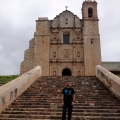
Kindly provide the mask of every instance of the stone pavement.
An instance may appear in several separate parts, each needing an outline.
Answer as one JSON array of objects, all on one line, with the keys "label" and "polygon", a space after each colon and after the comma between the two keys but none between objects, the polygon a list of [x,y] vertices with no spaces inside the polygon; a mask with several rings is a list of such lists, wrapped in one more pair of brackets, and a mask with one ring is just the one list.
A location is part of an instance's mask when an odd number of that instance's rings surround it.
[{"label": "stone pavement", "polygon": [[0,120],[61,120],[62,109],[61,98],[61,92],[67,80],[71,80],[72,86],[75,90],[76,92],[76,101],[73,110],[72,120],[120,120],[120,101],[114,96],[112,94],[96,77],[41,77],[33,84],[18,98],[1,114],[0,115]]}]

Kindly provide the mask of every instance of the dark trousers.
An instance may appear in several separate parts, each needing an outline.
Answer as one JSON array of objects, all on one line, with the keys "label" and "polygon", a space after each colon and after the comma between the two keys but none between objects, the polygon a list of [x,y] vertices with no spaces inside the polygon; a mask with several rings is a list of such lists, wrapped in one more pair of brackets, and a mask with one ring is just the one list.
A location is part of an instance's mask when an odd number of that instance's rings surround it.
[{"label": "dark trousers", "polygon": [[66,120],[66,111],[68,108],[68,120],[71,120],[72,112],[72,108],[74,107],[70,104],[64,104],[62,114],[62,120]]}]

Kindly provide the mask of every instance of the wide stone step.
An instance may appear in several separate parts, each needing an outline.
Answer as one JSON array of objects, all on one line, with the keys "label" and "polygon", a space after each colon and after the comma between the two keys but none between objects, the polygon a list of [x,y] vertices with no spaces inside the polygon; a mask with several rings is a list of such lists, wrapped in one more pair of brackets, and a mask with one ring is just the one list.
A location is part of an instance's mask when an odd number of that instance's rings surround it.
[{"label": "wide stone step", "polygon": [[[56,101],[58,100],[53,101],[39,100],[40,101],[32,100],[28,101],[30,100],[18,100],[12,103],[13,104],[19,104],[17,103],[22,104],[33,104],[31,103],[35,104],[39,103],[37,104],[49,104],[53,103],[57,104],[61,104],[61,101]],[[99,104],[109,104],[110,105],[111,104],[120,105],[120,103],[118,101],[114,101],[114,103],[110,103],[113,101],[90,101],[92,100],[84,101],[77,101],[76,99],[75,105],[88,104],[92,103]]]},{"label": "wide stone step", "polygon": [[72,86],[75,90],[76,94],[76,100],[75,104],[73,108],[72,120],[120,120],[120,101],[114,96],[112,94],[96,77],[42,77],[33,84],[18,98],[0,115],[0,120],[61,120],[62,112],[61,96],[61,92],[67,80],[71,80]]},{"label": "wide stone step", "polygon": [[[21,112],[22,110],[22,112],[26,111],[30,111],[28,112],[33,111],[49,111],[56,112],[57,109],[57,112],[61,112],[63,110],[60,108],[55,109],[57,108],[7,108],[9,109],[5,109],[7,110],[2,113],[10,112],[14,112],[13,113],[17,111],[17,112]],[[115,109],[117,108],[113,109],[78,109],[74,108],[73,111],[74,112],[97,112],[95,113],[103,112],[107,112],[112,113],[110,112],[114,113],[117,112],[115,113],[120,113],[120,109]]]},{"label": "wide stone step", "polygon": [[[39,115],[35,116],[37,115],[25,115],[27,116],[16,114],[18,115],[13,115],[12,114],[11,119],[15,120],[16,117],[17,119],[18,120],[39,120],[37,119],[42,120],[61,120],[61,115],[45,115],[47,116]],[[82,116],[76,115],[74,116],[73,114],[72,119],[73,120],[120,120],[120,117],[118,116]],[[4,119],[9,120],[9,118],[8,118],[1,118],[1,120],[6,120]]]},{"label": "wide stone step", "polygon": [[[119,109],[120,109],[120,106],[108,106],[110,105],[102,106],[95,106],[92,104],[89,106],[73,106],[77,109],[116,109],[114,108]],[[54,106],[53,104],[53,106],[47,105],[11,105],[10,108],[18,108],[16,107],[23,108],[43,108],[41,107],[46,108],[51,108],[49,107],[53,108]],[[55,106],[55,108],[62,108],[62,106],[56,106],[58,107]]]},{"label": "wide stone step", "polygon": [[[2,116],[13,114],[11,115],[15,114],[13,115],[20,114],[26,114],[24,115],[28,114],[32,115],[36,114],[36,116],[39,115],[61,115],[63,114],[59,111],[55,112],[57,111],[53,111],[52,110],[48,111],[9,111],[3,112]],[[95,116],[120,116],[120,113],[115,111],[116,112],[100,112],[102,113],[98,112],[90,111],[89,112],[85,111],[83,112],[77,111],[73,111],[72,115],[80,115],[78,116],[82,115],[86,116],[90,115]]]},{"label": "wide stone step", "polygon": [[[91,105],[98,106],[113,106],[120,105],[120,103],[110,103],[112,102],[104,103],[100,102],[98,103],[97,101],[97,103],[93,101],[91,102],[81,103],[77,103],[73,106],[87,106]],[[19,103],[21,102],[15,102],[11,104],[13,105],[44,105],[45,106],[53,104],[48,102],[47,104],[44,100],[44,102],[25,102]],[[60,107],[61,103],[56,103],[56,104],[53,102],[55,105],[59,105]]]}]

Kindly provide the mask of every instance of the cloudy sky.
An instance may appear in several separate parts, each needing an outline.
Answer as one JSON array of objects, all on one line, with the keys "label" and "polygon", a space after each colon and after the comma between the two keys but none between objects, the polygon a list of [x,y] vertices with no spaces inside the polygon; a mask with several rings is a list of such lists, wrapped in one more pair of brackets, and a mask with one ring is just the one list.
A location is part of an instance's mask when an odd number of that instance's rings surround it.
[{"label": "cloudy sky", "polygon": [[[81,13],[81,9],[83,0],[0,0],[0,75],[4,75],[19,74],[21,61],[23,61],[24,57],[24,51],[28,48],[29,44],[29,40],[33,38],[36,26],[36,24],[35,20],[37,20],[39,16],[40,17],[48,17],[50,20],[60,13],[65,10],[65,6],[67,5],[69,10],[81,18],[82,18]],[[99,25],[101,41],[101,47],[102,61],[120,61],[120,0],[96,0],[98,3],[98,7]]]}]

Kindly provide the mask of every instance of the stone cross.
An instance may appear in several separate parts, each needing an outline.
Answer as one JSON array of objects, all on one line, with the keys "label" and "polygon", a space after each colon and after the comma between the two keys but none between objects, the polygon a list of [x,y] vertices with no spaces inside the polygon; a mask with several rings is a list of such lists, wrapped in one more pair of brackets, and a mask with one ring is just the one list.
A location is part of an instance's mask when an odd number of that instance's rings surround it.
[{"label": "stone cross", "polygon": [[69,6],[66,6],[66,11],[68,7]]}]

